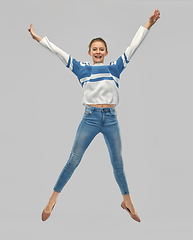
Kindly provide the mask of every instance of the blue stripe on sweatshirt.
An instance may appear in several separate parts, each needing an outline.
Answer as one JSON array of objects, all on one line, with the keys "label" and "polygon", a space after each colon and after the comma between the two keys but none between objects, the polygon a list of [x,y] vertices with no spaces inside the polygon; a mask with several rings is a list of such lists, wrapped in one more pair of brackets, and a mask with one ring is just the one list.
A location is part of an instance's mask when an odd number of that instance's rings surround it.
[{"label": "blue stripe on sweatshirt", "polygon": [[117,87],[118,88],[119,88],[119,84],[112,78],[114,77],[99,77],[101,78],[91,79],[90,79],[81,83],[82,87],[83,86],[85,82],[96,82],[105,80],[109,80],[114,81]]},{"label": "blue stripe on sweatshirt", "polygon": [[69,68],[71,61],[71,56],[69,56],[68,63],[66,67]]}]

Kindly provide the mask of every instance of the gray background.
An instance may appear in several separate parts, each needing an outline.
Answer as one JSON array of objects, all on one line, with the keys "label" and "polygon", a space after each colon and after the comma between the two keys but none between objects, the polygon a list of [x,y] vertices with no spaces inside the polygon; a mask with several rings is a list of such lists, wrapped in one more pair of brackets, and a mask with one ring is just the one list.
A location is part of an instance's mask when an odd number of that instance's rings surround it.
[{"label": "gray background", "polygon": [[[1,199],[0,218],[0,239],[5,240],[74,239],[105,239],[118,240],[127,238],[134,239],[192,239],[192,204],[193,200],[192,187],[193,134],[192,91],[193,86],[192,79],[192,1],[102,1],[86,0],[82,1],[42,0],[19,0],[17,1],[4,1],[1,7],[0,21],[1,27],[1,59],[0,96],[0,178]],[[46,35],[51,41],[78,60],[91,62],[87,47],[92,38],[100,36],[107,40],[109,51],[106,63],[117,59],[127,48],[140,25],[144,26],[155,7],[161,11],[161,19],[153,26],[145,40],[122,75],[120,91],[120,103],[117,108],[122,135],[125,169],[134,205],[142,220],[140,224],[132,220],[128,214],[120,208],[122,198],[117,185],[114,179],[107,149],[102,135],[98,135],[85,154],[79,167],[61,194],[50,219],[45,222],[41,222],[41,212],[47,203],[56,180],[69,155],[78,125],[82,117],[84,109],[82,105],[82,89],[75,76],[53,55],[32,39],[27,30],[32,22],[35,32],[42,37]]]}]

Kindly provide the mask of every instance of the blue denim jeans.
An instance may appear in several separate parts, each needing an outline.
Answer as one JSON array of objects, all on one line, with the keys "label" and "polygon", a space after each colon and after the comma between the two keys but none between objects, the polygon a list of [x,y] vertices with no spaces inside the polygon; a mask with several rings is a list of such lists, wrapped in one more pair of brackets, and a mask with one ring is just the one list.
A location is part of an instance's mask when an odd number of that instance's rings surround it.
[{"label": "blue denim jeans", "polygon": [[115,107],[109,108],[98,108],[86,105],[84,115],[82,120],[78,128],[75,139],[70,156],[59,177],[54,188],[54,191],[61,192],[63,188],[68,181],[72,175],[74,171],[79,164],[82,158],[85,151],[91,142],[98,133],[102,133],[103,135],[109,151],[112,166],[113,166],[114,175],[122,195],[128,194],[129,191],[125,175],[123,166],[121,141],[119,125],[117,119],[117,115]]}]

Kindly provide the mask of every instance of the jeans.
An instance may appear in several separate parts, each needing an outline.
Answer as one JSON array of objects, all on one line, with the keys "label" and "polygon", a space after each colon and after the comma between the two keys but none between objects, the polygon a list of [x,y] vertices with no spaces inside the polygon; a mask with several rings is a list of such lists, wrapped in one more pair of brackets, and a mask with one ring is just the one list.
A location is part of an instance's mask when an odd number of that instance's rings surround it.
[{"label": "jeans", "polygon": [[86,105],[84,115],[79,125],[74,142],[70,156],[59,177],[54,187],[54,191],[61,192],[63,188],[68,181],[72,175],[74,171],[79,164],[82,158],[85,151],[91,142],[97,134],[101,132],[103,135],[108,148],[115,178],[118,185],[120,189],[122,195],[128,194],[129,191],[124,171],[122,156],[122,148],[121,143],[120,130],[119,125],[117,119],[117,115],[115,107],[109,108],[99,108]]}]

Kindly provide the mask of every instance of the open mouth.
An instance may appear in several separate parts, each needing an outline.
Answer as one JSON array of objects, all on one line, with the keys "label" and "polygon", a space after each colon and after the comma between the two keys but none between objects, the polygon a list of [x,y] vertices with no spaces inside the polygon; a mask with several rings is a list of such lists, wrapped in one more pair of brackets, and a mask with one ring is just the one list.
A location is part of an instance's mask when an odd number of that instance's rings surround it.
[{"label": "open mouth", "polygon": [[95,56],[95,58],[100,59],[103,57],[101,56]]}]

